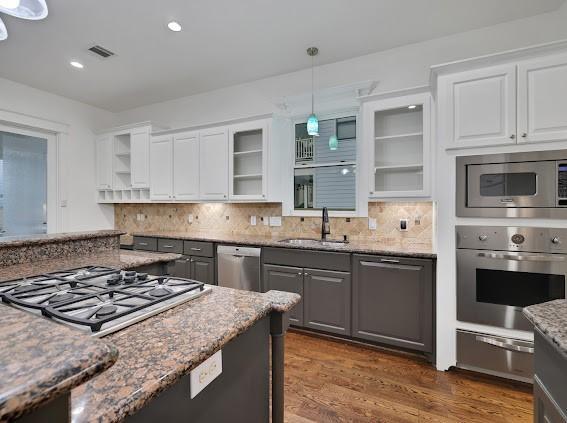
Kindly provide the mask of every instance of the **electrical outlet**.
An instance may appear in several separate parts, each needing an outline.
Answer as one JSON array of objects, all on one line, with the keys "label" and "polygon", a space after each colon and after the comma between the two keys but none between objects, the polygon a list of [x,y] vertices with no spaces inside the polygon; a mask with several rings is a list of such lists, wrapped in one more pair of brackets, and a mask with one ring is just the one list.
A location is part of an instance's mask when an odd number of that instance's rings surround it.
[{"label": "electrical outlet", "polygon": [[400,231],[408,231],[408,219],[400,219],[399,228]]},{"label": "electrical outlet", "polygon": [[368,224],[369,230],[376,230],[377,228],[377,220],[374,218],[369,218],[368,220]]},{"label": "electrical outlet", "polygon": [[252,226],[256,226],[257,223],[256,216],[250,216],[250,225]]},{"label": "electrical outlet", "polygon": [[416,225],[420,225],[421,223],[422,216],[420,215],[416,215],[414,219],[414,224]]},{"label": "electrical outlet", "polygon": [[188,223],[192,224],[194,220],[194,217],[192,213],[191,213],[187,215],[187,219]]},{"label": "electrical outlet", "polygon": [[273,216],[269,217],[269,224],[270,226],[279,227],[282,225],[282,220],[281,216]]}]

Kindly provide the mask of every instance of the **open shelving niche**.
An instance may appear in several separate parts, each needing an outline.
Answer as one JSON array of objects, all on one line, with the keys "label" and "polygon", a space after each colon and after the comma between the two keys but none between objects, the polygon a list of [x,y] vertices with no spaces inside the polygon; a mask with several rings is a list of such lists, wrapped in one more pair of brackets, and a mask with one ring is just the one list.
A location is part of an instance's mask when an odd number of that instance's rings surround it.
[{"label": "open shelving niche", "polygon": [[137,189],[132,188],[131,173],[131,136],[129,132],[128,133],[118,134],[113,136],[113,155],[112,159],[113,170],[112,189],[98,190],[97,195],[97,203],[115,203],[124,202],[128,203],[145,202],[149,202],[150,198],[149,192],[149,188]]},{"label": "open shelving niche", "polygon": [[263,136],[262,129],[257,129],[239,132],[234,135],[233,159],[233,187],[234,195],[262,195],[263,191]]},{"label": "open shelving niche", "polygon": [[423,189],[423,108],[420,104],[411,110],[407,107],[378,111],[374,115],[374,172],[375,192],[391,192],[418,191]]}]

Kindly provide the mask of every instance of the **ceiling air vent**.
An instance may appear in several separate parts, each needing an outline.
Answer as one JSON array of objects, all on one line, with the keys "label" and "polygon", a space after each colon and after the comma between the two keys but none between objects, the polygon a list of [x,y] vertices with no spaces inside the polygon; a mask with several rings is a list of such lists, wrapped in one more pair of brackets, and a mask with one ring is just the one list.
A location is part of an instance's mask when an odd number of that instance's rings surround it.
[{"label": "ceiling air vent", "polygon": [[98,55],[103,58],[107,58],[114,55],[115,54],[111,51],[99,45],[96,45],[88,49],[90,51]]}]

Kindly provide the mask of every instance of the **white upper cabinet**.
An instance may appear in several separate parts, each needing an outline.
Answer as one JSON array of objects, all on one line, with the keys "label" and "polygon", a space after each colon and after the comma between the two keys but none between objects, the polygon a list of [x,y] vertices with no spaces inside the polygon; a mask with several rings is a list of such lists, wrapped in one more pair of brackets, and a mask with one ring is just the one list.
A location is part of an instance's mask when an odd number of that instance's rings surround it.
[{"label": "white upper cabinet", "polygon": [[130,137],[130,157],[131,179],[131,184],[132,188],[149,188],[150,180],[149,176],[150,138],[150,131],[149,127],[137,129],[132,131]]},{"label": "white upper cabinet", "polygon": [[197,200],[199,197],[199,169],[199,132],[193,131],[174,135],[173,142],[173,196],[175,200]]},{"label": "white upper cabinet", "polygon": [[269,124],[267,120],[260,120],[230,126],[229,132],[229,190],[230,200],[257,200],[262,201],[266,199],[267,181],[268,175],[267,171]]},{"label": "white upper cabinet", "polygon": [[514,65],[506,65],[463,72],[447,77],[440,87],[440,106],[442,119],[445,123],[445,140],[449,147],[484,146],[508,144],[516,143],[516,70]]},{"label": "white upper cabinet", "polygon": [[160,201],[173,199],[173,135],[166,135],[151,138],[150,151],[150,199]]},{"label": "white upper cabinet", "polygon": [[199,198],[203,200],[228,200],[228,176],[229,172],[228,147],[228,131],[226,127],[220,127],[218,128],[212,128],[200,131],[199,150],[199,165],[200,169],[199,188],[200,193]]},{"label": "white upper cabinet", "polygon": [[364,138],[370,164],[369,169],[369,199],[375,199],[408,197],[426,197],[430,196],[431,149],[430,145],[431,135],[431,97],[429,92],[376,100],[365,103],[363,109]]},{"label": "white upper cabinet", "polygon": [[518,131],[519,135],[518,142],[532,142],[562,140],[567,140],[567,56],[553,56],[534,60],[518,64]]},{"label": "white upper cabinet", "polygon": [[107,190],[112,189],[113,171],[113,138],[109,135],[105,135],[96,139],[96,149],[97,189],[102,190]]}]

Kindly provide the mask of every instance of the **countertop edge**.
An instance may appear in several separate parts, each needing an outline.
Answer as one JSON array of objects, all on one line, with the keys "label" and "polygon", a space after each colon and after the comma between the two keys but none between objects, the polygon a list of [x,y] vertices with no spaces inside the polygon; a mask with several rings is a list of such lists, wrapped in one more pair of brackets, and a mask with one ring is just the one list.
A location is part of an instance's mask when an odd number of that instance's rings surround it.
[{"label": "countertop edge", "polygon": [[5,248],[21,247],[26,246],[60,243],[79,240],[103,238],[107,237],[120,236],[125,234],[125,232],[120,230],[99,230],[97,231],[71,232],[67,232],[52,234],[48,234],[35,237],[31,236],[27,238],[11,239],[8,237],[0,241],[0,249]]},{"label": "countertop edge", "polygon": [[[548,302],[534,305],[523,308],[523,314],[544,336],[548,338],[555,347],[563,353],[567,353],[567,329],[565,328],[567,323],[567,300],[555,300]],[[564,308],[558,312],[562,314],[563,320],[561,320],[557,314],[554,314],[554,308],[562,307]],[[548,316],[539,315],[537,311],[542,309],[546,309],[545,312],[552,314]],[[562,327],[564,333],[560,333]],[[563,321],[565,324],[557,323]],[[552,322],[556,325],[557,326],[553,326]]]}]

